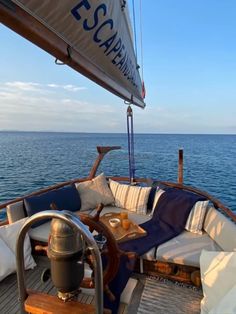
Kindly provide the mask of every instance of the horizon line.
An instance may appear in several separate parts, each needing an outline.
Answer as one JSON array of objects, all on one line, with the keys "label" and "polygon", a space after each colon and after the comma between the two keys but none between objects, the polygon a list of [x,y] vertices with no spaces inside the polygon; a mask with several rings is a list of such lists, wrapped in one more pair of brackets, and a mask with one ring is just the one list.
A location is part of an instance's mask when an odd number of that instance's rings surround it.
[{"label": "horizon line", "polygon": [[[32,130],[0,130],[0,133],[58,133],[77,134],[127,134],[127,132],[101,132],[95,131],[91,132],[75,131],[62,131],[42,130],[36,130],[38,131]],[[134,132],[134,136],[135,134],[144,135],[236,135],[236,133],[185,133],[159,132],[155,133],[143,132]]]}]

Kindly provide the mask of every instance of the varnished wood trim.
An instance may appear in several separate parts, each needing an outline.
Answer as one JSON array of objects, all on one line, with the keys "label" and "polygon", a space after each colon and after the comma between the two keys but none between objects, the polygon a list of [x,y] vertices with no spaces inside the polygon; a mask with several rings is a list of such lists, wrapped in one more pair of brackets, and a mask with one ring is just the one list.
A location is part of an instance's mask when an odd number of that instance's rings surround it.
[{"label": "varnished wood trim", "polygon": [[[143,260],[143,273],[146,275],[154,276],[158,276],[169,279],[174,280],[188,284],[194,284],[196,283],[192,281],[192,274],[199,270],[199,268],[197,267],[191,266],[172,263],[159,261],[153,261]],[[136,264],[136,266],[135,270],[139,273],[139,259]],[[196,285],[199,286],[199,284]]]},{"label": "varnished wood trim", "polygon": [[[122,177],[112,176],[107,177],[115,181],[125,182],[129,182],[130,180],[130,178],[128,177]],[[147,184],[150,180],[150,178],[134,178],[134,181],[132,182],[137,183],[145,183]]]},{"label": "varnished wood trim", "polygon": [[179,153],[178,157],[179,155],[178,162],[178,182],[179,184],[183,184],[183,149],[179,149]]},{"label": "varnished wood trim", "polygon": [[95,314],[95,307],[90,304],[82,304],[76,301],[64,302],[57,297],[43,293],[38,292],[28,291],[28,296],[25,302],[25,311],[32,314],[69,314],[67,313],[74,314]]},{"label": "varnished wood trim", "polygon": [[90,171],[89,178],[89,179],[93,179],[95,176],[99,166],[105,155],[109,152],[113,150],[116,150],[121,148],[121,146],[97,146],[97,149],[98,155]]}]

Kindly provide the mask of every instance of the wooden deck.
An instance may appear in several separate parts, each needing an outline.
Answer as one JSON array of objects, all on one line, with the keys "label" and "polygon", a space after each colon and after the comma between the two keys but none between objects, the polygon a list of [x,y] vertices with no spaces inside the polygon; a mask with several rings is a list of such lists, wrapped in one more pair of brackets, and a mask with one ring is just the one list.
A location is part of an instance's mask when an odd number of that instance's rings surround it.
[{"label": "wooden deck", "polygon": [[[16,274],[12,274],[3,280],[0,284],[0,314],[16,314],[20,313],[20,307],[18,299],[18,292]],[[26,271],[26,285],[27,289],[45,293],[51,295],[56,295],[57,292],[50,279],[44,284],[41,280],[41,275],[44,269],[48,267],[48,261],[47,257],[41,257],[36,259],[37,267],[33,270]],[[134,278],[138,279],[138,283],[133,294],[130,305],[128,305],[121,303],[119,309],[118,314],[130,314],[137,313],[143,290],[145,283],[147,277],[142,274],[134,274]],[[84,304],[95,304],[95,299],[93,296],[80,293],[77,300]],[[166,304],[165,313],[169,313],[167,303]],[[160,303],[162,303],[162,299],[157,295],[156,297],[160,299]],[[190,302],[191,306],[191,300],[186,299],[186,302]],[[176,296],[177,301],[179,296]],[[149,313],[150,311],[146,312]],[[200,314],[200,308],[199,311]]]},{"label": "wooden deck", "polygon": [[[0,314],[16,314],[20,313],[20,310],[18,298],[18,294],[17,281],[16,274],[12,274],[3,280],[0,284]],[[36,260],[37,267],[33,270],[26,271],[26,285],[27,289],[43,292],[52,295],[56,295],[57,292],[50,279],[44,284],[41,280],[41,276],[42,272],[47,266],[46,258],[41,258]],[[80,293],[78,299],[81,303],[90,304],[94,304],[95,300],[93,296]],[[126,314],[126,305],[121,303],[119,310],[119,314]]]}]

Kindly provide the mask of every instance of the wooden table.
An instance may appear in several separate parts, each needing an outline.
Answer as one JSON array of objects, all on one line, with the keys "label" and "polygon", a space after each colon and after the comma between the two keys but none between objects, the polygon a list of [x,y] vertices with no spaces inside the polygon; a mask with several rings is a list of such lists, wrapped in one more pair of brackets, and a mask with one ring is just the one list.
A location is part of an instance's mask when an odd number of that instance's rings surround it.
[{"label": "wooden table", "polygon": [[115,228],[110,225],[109,220],[113,218],[119,218],[121,221],[120,217],[120,214],[111,212],[107,213],[102,216],[100,216],[100,221],[106,225],[112,233],[118,243],[124,242],[126,241],[135,239],[146,236],[147,232],[142,228],[131,220],[129,218],[130,222],[130,226],[128,230],[124,229],[121,224],[117,227]]}]

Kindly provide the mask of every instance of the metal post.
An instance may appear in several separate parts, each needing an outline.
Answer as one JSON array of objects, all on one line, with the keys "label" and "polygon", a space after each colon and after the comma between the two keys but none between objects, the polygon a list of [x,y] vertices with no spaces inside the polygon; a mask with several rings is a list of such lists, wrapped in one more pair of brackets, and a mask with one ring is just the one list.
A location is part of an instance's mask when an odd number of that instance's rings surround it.
[{"label": "metal post", "polygon": [[179,149],[178,167],[178,182],[179,184],[183,184],[183,149]]}]

